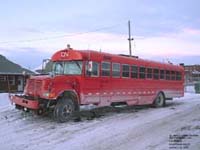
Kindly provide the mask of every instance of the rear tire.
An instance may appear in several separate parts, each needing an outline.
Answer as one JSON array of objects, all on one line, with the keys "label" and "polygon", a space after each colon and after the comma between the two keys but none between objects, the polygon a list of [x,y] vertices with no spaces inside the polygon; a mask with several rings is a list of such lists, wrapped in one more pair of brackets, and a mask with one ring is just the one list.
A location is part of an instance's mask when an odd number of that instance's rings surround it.
[{"label": "rear tire", "polygon": [[160,107],[164,107],[165,105],[165,98],[163,94],[163,93],[160,92],[157,96],[154,102],[154,106],[158,108]]},{"label": "rear tire", "polygon": [[74,112],[75,112],[75,106],[73,100],[69,98],[64,98],[64,97],[60,99],[59,98],[58,102],[55,107],[54,110],[53,115],[54,113],[54,117],[56,120],[57,121],[61,123],[69,121],[72,117]]}]

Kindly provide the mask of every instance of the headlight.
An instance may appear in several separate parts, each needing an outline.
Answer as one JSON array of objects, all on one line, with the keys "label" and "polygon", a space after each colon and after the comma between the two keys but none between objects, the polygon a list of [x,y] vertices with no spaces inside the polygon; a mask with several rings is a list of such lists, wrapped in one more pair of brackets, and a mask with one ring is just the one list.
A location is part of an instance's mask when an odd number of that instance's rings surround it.
[{"label": "headlight", "polygon": [[49,94],[49,92],[46,92],[44,93],[43,94],[44,97],[49,97],[50,92]]},{"label": "headlight", "polygon": [[43,96],[47,98],[55,98],[55,93],[48,92],[44,92],[46,93],[43,93]]}]

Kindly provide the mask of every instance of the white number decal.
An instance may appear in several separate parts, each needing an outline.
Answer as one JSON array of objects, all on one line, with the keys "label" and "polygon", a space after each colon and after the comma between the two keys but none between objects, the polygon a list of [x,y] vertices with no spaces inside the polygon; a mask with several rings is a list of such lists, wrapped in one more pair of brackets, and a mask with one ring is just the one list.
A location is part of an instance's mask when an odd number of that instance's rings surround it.
[{"label": "white number decal", "polygon": [[68,57],[68,53],[66,52],[61,52],[61,57]]}]

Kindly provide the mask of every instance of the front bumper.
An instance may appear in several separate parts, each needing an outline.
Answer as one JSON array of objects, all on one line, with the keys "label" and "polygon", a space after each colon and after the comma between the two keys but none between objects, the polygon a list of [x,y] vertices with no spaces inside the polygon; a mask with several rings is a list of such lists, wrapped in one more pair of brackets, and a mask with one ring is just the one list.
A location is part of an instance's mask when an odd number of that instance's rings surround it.
[{"label": "front bumper", "polygon": [[19,105],[26,108],[33,109],[39,109],[39,102],[36,100],[27,99],[22,96],[13,95],[15,96],[11,95],[10,98],[11,102],[15,104]]}]

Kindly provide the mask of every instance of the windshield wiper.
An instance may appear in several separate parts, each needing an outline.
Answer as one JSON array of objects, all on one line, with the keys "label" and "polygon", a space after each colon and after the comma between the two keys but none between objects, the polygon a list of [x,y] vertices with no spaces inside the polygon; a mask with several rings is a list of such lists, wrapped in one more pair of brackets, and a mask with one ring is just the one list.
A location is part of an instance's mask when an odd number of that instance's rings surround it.
[{"label": "windshield wiper", "polygon": [[81,70],[81,68],[80,64],[76,61],[74,61],[80,70]]}]

